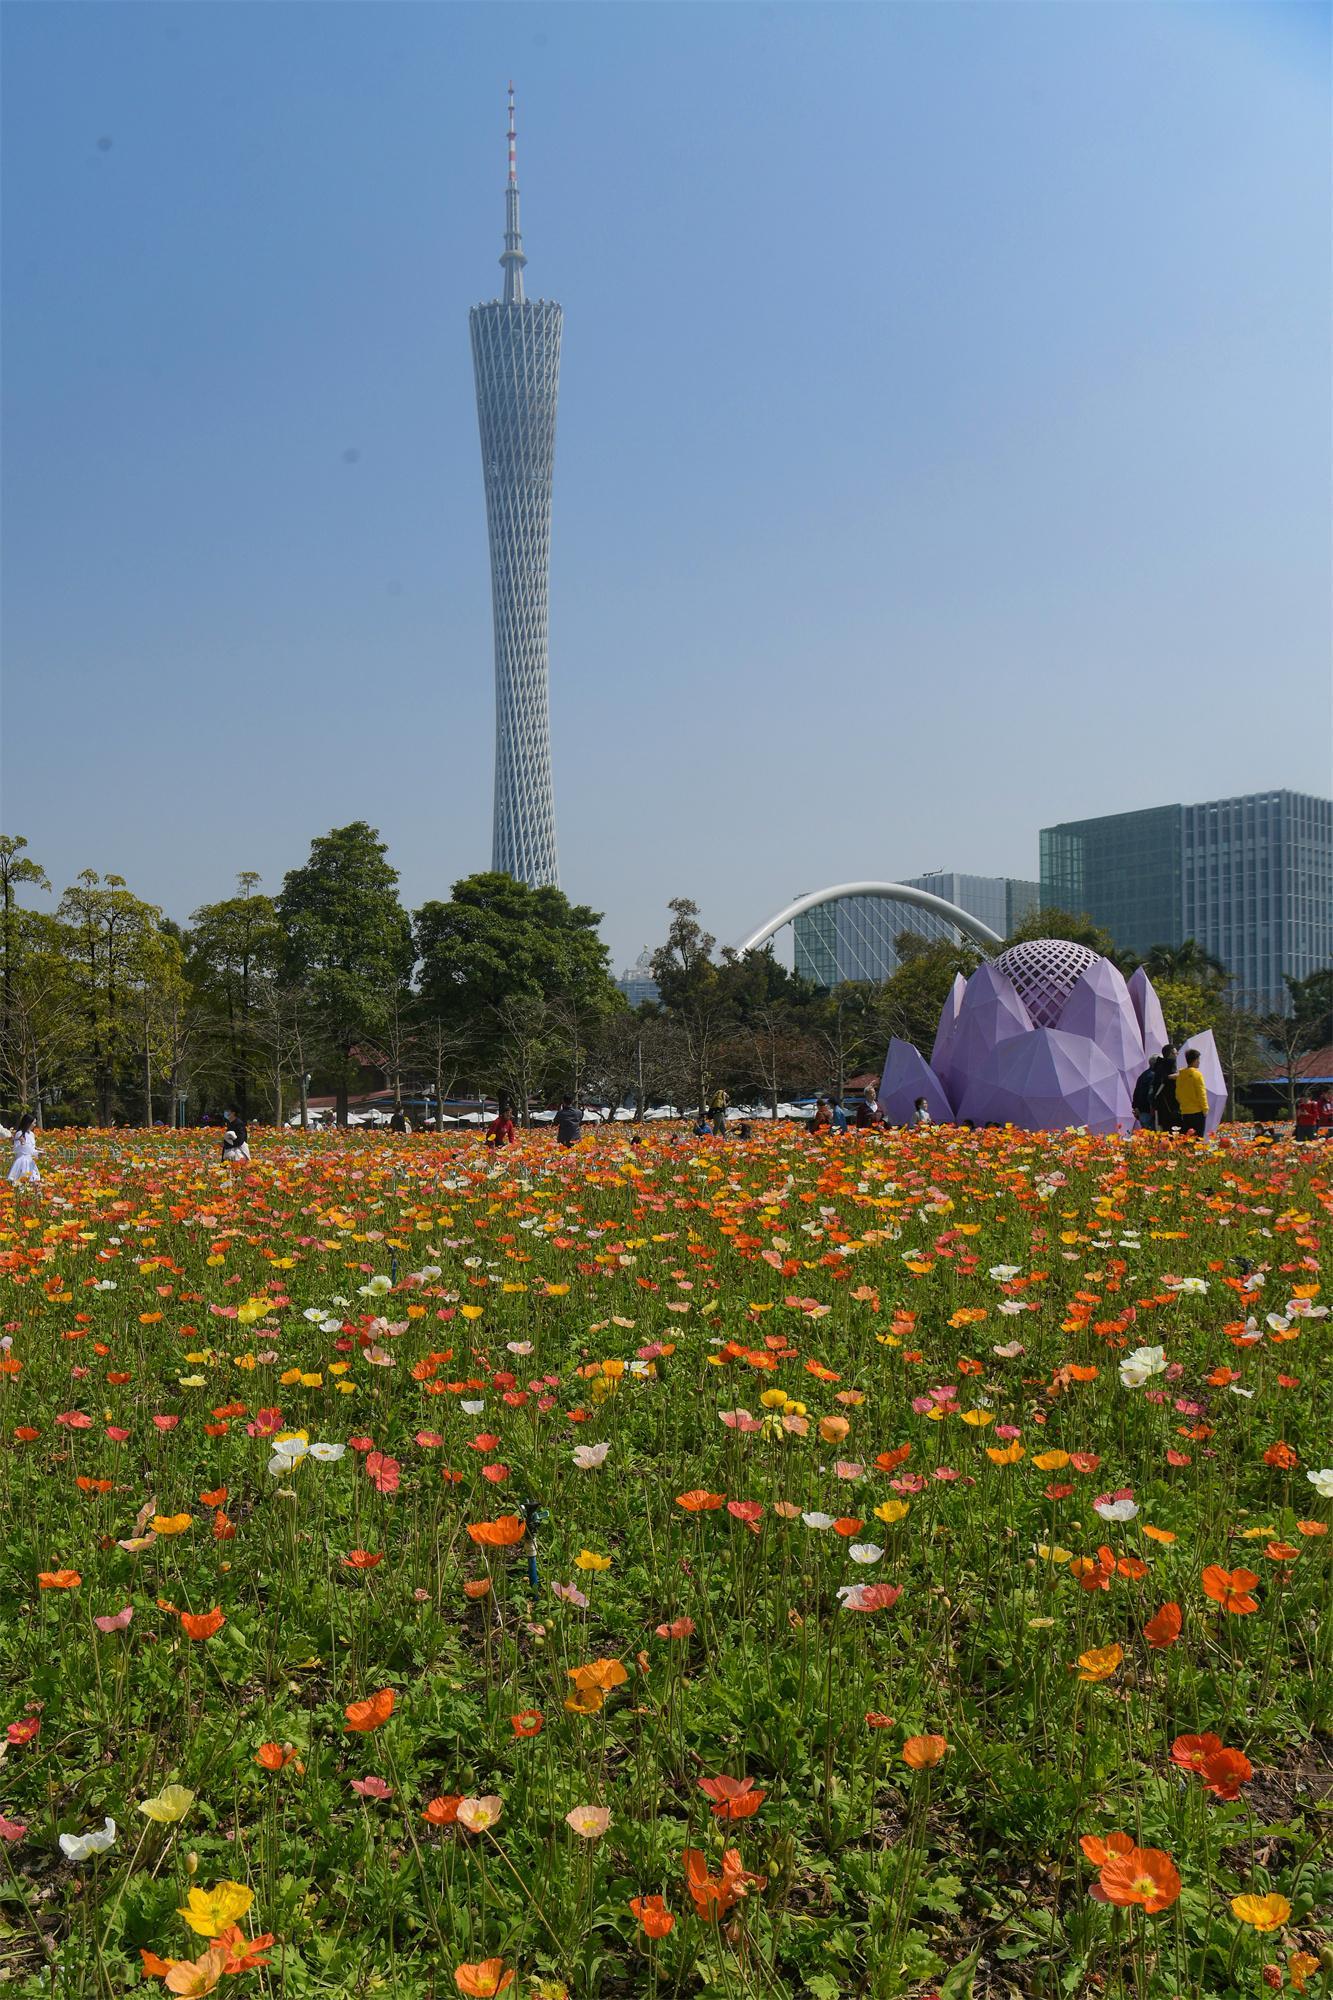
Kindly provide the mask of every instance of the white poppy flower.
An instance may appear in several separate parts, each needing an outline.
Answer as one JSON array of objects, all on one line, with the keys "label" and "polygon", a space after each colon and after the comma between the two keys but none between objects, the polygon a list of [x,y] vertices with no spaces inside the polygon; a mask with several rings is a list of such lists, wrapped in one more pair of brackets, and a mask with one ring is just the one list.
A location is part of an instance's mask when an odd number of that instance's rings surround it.
[{"label": "white poppy flower", "polygon": [[1307,1478],[1321,1498],[1333,1499],[1333,1468],[1307,1471]]},{"label": "white poppy flower", "polygon": [[869,1565],[879,1561],[885,1552],[882,1546],[871,1544],[851,1544],[847,1552],[851,1560],[862,1565]]},{"label": "white poppy flower", "polygon": [[321,1463],[335,1463],[342,1458],[346,1449],[345,1443],[317,1442],[309,1446],[309,1456]]},{"label": "white poppy flower", "polygon": [[1123,1523],[1133,1520],[1139,1514],[1139,1508],[1136,1502],[1131,1499],[1124,1499],[1094,1503],[1095,1511],[1103,1520],[1116,1523]]},{"label": "white poppy flower", "polygon": [[573,1451],[573,1462],[579,1470],[595,1470],[602,1466],[609,1452],[610,1447],[609,1442],[604,1441],[597,1444],[576,1446]]},{"label": "white poppy flower", "polygon": [[106,1852],[113,1846],[117,1836],[116,1824],[113,1819],[107,1816],[101,1829],[82,1834],[63,1834],[59,1836],[59,1844],[62,1852],[69,1861],[83,1861],[94,1855]]},{"label": "white poppy flower", "polygon": [[477,1399],[473,1400],[463,1400],[460,1404],[461,1410],[470,1416],[478,1415],[485,1409],[484,1399]]},{"label": "white poppy flower", "polygon": [[1003,1264],[999,1264],[990,1268],[988,1274],[991,1279],[1000,1282],[1008,1282],[1018,1275],[1021,1267]]},{"label": "white poppy flower", "polygon": [[805,1525],[810,1529],[822,1531],[831,1528],[833,1524],[833,1517],[823,1512],[812,1511],[802,1513],[801,1517]]},{"label": "white poppy flower", "polygon": [[1165,1372],[1167,1364],[1164,1347],[1159,1346],[1144,1346],[1121,1358],[1119,1366],[1121,1386],[1130,1389],[1140,1388],[1150,1379]]}]

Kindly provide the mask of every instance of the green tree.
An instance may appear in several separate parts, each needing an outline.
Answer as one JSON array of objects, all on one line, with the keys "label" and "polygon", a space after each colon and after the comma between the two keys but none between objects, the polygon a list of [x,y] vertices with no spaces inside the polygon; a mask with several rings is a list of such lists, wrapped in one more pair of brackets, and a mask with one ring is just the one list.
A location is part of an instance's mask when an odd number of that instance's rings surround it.
[{"label": "green tree", "polygon": [[161,911],[132,894],[121,876],[85,870],[65,893],[58,912],[69,947],[71,966],[81,994],[91,1060],[96,1122],[108,1124],[116,1104],[120,1068],[132,1051],[134,1024],[127,1009],[128,991],[144,977],[144,958],[152,949],[161,924]]},{"label": "green tree", "polygon": [[[587,906],[572,904],[558,888],[527,886],[502,873],[482,872],[455,883],[449,902],[429,901],[415,914],[413,930],[421,965],[419,1014],[431,1037],[467,1035],[472,1061],[482,1073],[500,1063],[528,1080],[529,1096],[550,1065],[553,1044],[564,1043],[577,1070],[596,1023],[624,1004],[610,974],[608,955],[598,933],[601,915]],[[531,1031],[532,1013],[510,1007],[515,1002],[541,1003],[553,1011],[537,1037]],[[544,1052],[540,1064],[531,1055],[538,1040]]]},{"label": "green tree", "polygon": [[49,893],[50,883],[42,867],[25,852],[29,844],[24,836],[0,835],[0,993],[0,1036],[8,1030],[12,1003],[12,990],[22,964],[25,945],[31,932],[30,913],[18,906],[18,891],[25,887],[36,887]]},{"label": "green tree", "polygon": [[189,972],[207,1010],[212,1030],[221,1049],[227,1074],[227,1091],[242,1115],[250,1115],[254,1077],[263,1057],[263,1023],[270,1015],[266,992],[279,967],[281,932],[273,899],[256,892],[260,877],[250,870],[238,875],[238,895],[195,909],[189,941]]},{"label": "green tree", "polygon": [[1155,986],[1160,981],[1194,985],[1210,991],[1219,992],[1227,985],[1228,975],[1223,963],[1191,937],[1176,946],[1156,944],[1144,955],[1143,964]]},{"label": "green tree", "polygon": [[675,898],[667,905],[673,916],[666,940],[652,955],[651,965],[664,1008],[680,1030],[682,1065],[678,1097],[694,1097],[700,1108],[707,1104],[715,1073],[719,1070],[723,1044],[734,1019],[728,993],[712,955],[716,939],[700,926],[698,906],[688,898]]},{"label": "green tree", "polygon": [[878,1041],[882,1049],[894,1035],[913,1044],[928,1060],[942,1011],[955,977],[961,974],[966,980],[982,961],[982,954],[975,947],[945,939],[929,941],[914,932],[903,932],[895,942],[900,964],[878,990],[871,1019],[878,1024]]},{"label": "green tree", "polygon": [[1076,914],[1054,907],[1043,907],[1032,911],[1019,922],[1006,940],[1006,947],[1023,942],[1048,938],[1063,939],[1080,944],[1122,967],[1127,963],[1137,964],[1138,960],[1131,954],[1122,954],[1109,932],[1095,923],[1086,913]]},{"label": "green tree", "polygon": [[287,982],[306,987],[318,1022],[323,1055],[335,1085],[338,1122],[346,1126],[355,1047],[382,1032],[394,990],[409,983],[415,958],[410,920],[397,899],[398,876],[376,831],[359,820],[314,840],[307,864],[288,873],[274,908],[282,930],[281,973]]},{"label": "green tree", "polygon": [[1298,980],[1288,975],[1286,981],[1293,1019],[1312,1030],[1314,1037],[1311,1046],[1318,1047],[1333,1043],[1333,968],[1324,968]]}]

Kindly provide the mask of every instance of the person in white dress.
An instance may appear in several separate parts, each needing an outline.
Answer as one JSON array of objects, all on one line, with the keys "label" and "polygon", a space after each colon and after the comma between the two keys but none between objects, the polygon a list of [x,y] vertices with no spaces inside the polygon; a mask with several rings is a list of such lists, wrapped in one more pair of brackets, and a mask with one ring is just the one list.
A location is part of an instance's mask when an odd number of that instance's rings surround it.
[{"label": "person in white dress", "polygon": [[41,1176],[37,1166],[37,1149],[33,1114],[24,1114],[12,1138],[13,1160],[8,1177],[9,1181],[16,1185],[29,1180],[40,1185]]}]

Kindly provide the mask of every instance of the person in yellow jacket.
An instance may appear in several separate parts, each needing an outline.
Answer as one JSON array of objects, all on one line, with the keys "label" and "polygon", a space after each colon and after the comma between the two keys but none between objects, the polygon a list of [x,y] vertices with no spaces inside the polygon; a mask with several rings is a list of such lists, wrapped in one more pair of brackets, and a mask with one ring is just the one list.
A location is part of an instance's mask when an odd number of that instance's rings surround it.
[{"label": "person in yellow jacket", "polygon": [[1199,1051],[1191,1049],[1186,1052],[1184,1068],[1175,1075],[1175,1086],[1182,1130],[1202,1138],[1205,1133],[1208,1099],[1206,1084],[1201,1072]]}]

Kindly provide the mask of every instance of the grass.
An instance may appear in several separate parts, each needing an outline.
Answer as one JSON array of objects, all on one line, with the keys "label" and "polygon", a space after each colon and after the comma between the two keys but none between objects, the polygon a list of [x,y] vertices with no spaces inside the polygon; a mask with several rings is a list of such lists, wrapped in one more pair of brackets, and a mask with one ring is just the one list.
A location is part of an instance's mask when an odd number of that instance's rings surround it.
[{"label": "grass", "polygon": [[[563,1154],[537,1137],[496,1156],[474,1141],[263,1134],[251,1169],[223,1168],[202,1135],[48,1135],[42,1189],[0,1195],[4,1352],[0,1359],[0,1731],[0,1973],[29,1994],[103,1996],[141,1990],[282,1995],[759,1996],[1204,1996],[1329,1991],[1331,1607],[1329,1505],[1331,1347],[1318,1276],[1333,1174],[1314,1148],[935,1131],[822,1141],[783,1132],[740,1143],[614,1136]],[[110,1817],[116,1837],[101,1854],[78,1846]]]}]

